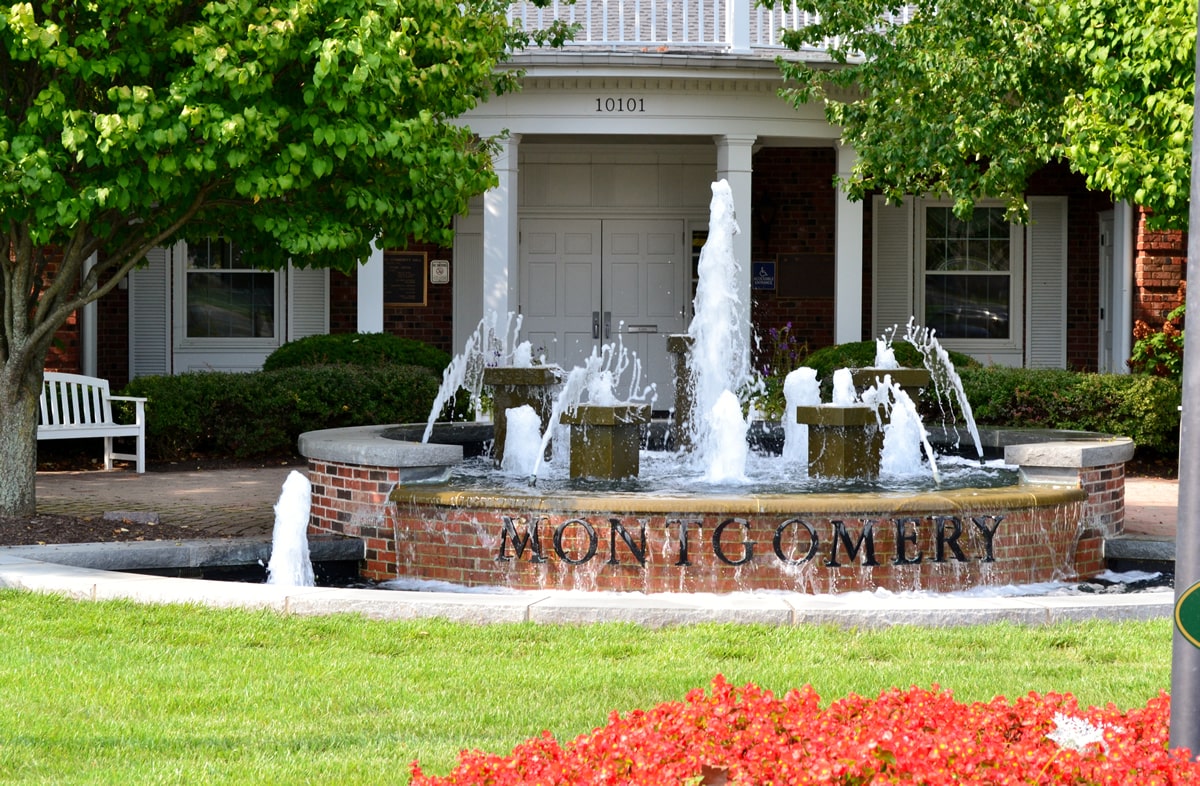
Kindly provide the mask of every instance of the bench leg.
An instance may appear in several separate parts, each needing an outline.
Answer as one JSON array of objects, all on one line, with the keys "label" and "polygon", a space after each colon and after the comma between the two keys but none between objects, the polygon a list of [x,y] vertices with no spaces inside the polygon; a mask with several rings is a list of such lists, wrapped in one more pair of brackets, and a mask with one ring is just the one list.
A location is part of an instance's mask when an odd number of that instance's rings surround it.
[{"label": "bench leg", "polygon": [[104,437],[104,461],[106,470],[111,470],[113,467],[113,460],[112,437]]},{"label": "bench leg", "polygon": [[145,474],[145,457],[146,453],[145,446],[145,432],[143,428],[136,437],[136,472],[139,474]]}]

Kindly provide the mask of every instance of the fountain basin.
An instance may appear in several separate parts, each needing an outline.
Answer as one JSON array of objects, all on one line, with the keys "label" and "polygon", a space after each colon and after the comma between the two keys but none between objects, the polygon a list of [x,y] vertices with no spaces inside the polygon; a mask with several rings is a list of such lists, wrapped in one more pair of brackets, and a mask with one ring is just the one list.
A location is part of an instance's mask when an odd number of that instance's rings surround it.
[{"label": "fountain basin", "polygon": [[[1084,577],[1103,571],[1103,539],[1120,534],[1123,518],[1124,463],[1134,451],[1130,440],[1107,438],[1039,443],[1020,467],[1028,481],[1004,488],[909,493],[720,495],[706,498],[690,494],[559,493],[466,491],[420,480],[442,476],[421,463],[421,452],[448,448],[384,439],[388,426],[370,431],[381,445],[369,454],[375,462],[390,449],[406,466],[364,465],[328,448],[338,441],[329,431],[302,435],[300,449],[308,459],[313,491],[312,533],[362,537],[367,549],[361,572],[364,577],[384,580],[401,576],[452,581],[463,585],[523,588],[665,592],[724,592],[765,589],[821,593],[881,588],[944,590]],[[355,442],[366,438],[362,429],[352,431]]]}]

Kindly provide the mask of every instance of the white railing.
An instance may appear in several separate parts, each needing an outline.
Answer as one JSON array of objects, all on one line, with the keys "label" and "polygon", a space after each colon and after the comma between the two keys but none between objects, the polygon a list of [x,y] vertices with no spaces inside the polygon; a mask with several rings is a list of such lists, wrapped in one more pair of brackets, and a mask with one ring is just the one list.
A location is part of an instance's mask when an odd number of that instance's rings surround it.
[{"label": "white railing", "polygon": [[568,47],[639,48],[655,51],[666,49],[691,48],[743,51],[760,48],[781,49],[781,32],[811,24],[813,16],[786,3],[778,3],[774,10],[757,7],[752,0],[579,0],[572,4],[556,2],[542,9],[528,2],[517,2],[510,5],[509,20],[519,20],[525,30],[541,29],[556,20],[579,25],[578,33]]}]

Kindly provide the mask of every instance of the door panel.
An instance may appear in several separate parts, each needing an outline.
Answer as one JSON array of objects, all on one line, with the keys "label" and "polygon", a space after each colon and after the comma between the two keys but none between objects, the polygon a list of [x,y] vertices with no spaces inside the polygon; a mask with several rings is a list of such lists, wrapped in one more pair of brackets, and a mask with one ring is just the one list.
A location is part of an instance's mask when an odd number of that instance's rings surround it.
[{"label": "door panel", "polygon": [[[654,409],[665,410],[673,405],[673,366],[666,352],[666,335],[685,331],[684,310],[686,257],[683,244],[683,221],[673,220],[556,220],[530,219],[521,222],[521,312],[524,316],[521,339],[530,341],[536,354],[544,354],[548,361],[569,369],[580,364],[600,343],[615,343],[619,336],[626,349],[637,354],[642,369],[641,386],[656,383],[658,396]],[[627,377],[617,395],[627,395]]]},{"label": "door panel", "polygon": [[667,410],[674,404],[673,364],[666,350],[667,335],[685,332],[684,311],[685,270],[687,262],[683,244],[683,222],[676,220],[607,220],[603,222],[605,275],[602,282],[605,299],[611,305],[613,337],[619,331],[625,348],[636,353],[641,365],[641,387],[654,382],[657,390],[656,410]]},{"label": "door panel", "polygon": [[601,259],[600,254],[600,222],[596,220],[530,220],[521,221],[520,240],[520,311],[523,316],[521,339],[530,341],[535,357],[544,354],[548,362],[570,369],[589,353],[592,342],[592,315],[600,310]]}]

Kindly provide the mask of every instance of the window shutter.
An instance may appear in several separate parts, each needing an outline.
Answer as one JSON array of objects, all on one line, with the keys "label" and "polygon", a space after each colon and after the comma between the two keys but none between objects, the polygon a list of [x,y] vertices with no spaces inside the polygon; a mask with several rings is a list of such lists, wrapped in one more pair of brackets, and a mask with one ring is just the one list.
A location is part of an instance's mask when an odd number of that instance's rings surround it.
[{"label": "window shutter", "polygon": [[888,205],[883,197],[875,196],[873,203],[873,296],[874,304],[873,337],[880,337],[884,331],[898,324],[902,330],[914,312],[913,284],[914,276],[913,252],[914,246],[913,236],[914,228],[912,201],[899,206]]},{"label": "window shutter", "polygon": [[329,312],[328,303],[329,273],[328,269],[313,269],[297,268],[289,265],[288,270],[287,323],[288,327],[287,340],[291,341],[308,336],[329,333]]},{"label": "window shutter", "polygon": [[128,300],[129,338],[129,375],[131,379],[141,376],[170,374],[170,275],[167,248],[157,247],[146,254],[146,263],[129,273]]},{"label": "window shutter", "polygon": [[1063,197],[1029,197],[1030,223],[1026,230],[1028,255],[1027,326],[1026,365],[1031,368],[1066,368],[1067,236],[1067,199]]}]

